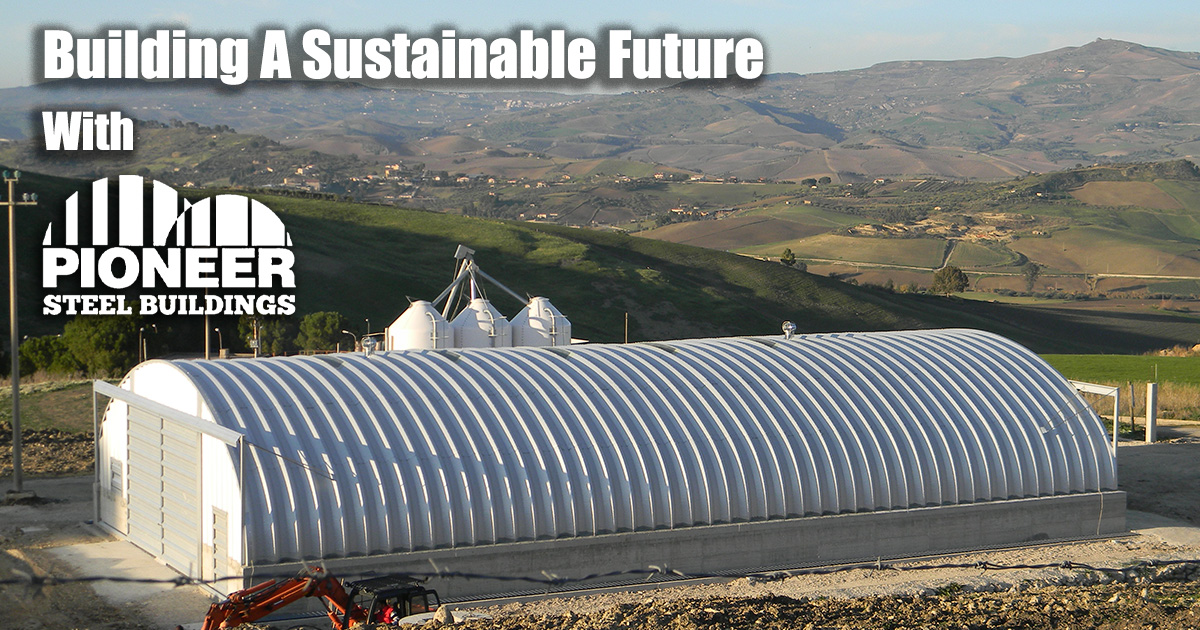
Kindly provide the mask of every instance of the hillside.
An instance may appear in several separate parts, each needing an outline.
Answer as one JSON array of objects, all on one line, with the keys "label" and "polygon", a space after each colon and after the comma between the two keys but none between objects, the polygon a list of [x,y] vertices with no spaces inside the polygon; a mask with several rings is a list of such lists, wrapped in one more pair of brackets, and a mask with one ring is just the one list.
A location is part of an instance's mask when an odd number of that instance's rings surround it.
[{"label": "hillside", "polygon": [[[1195,320],[1165,315],[1127,320],[1069,312],[1036,311],[1008,305],[973,302],[919,295],[902,295],[848,284],[747,257],[619,234],[554,226],[497,221],[326,200],[257,196],[279,213],[292,236],[297,259],[298,311],[339,310],[356,323],[370,317],[376,331],[396,317],[407,305],[406,297],[431,299],[451,278],[454,247],[460,242],[477,250],[477,259],[488,272],[523,293],[548,295],[574,323],[576,337],[613,342],[623,339],[625,312],[629,314],[629,337],[633,341],[716,335],[776,334],[783,319],[795,320],[802,332],[962,326],[988,329],[1015,338],[1043,352],[1128,352],[1171,346],[1200,336]],[[47,334],[60,330],[64,321],[40,317],[40,275],[37,268],[39,242],[47,222],[61,216],[64,198],[82,183],[27,174],[20,189],[40,192],[44,211],[22,213],[18,228],[22,325],[25,335]],[[174,317],[166,350],[193,353],[203,346],[203,322]],[[496,306],[510,316],[521,306],[497,292]],[[234,322],[216,321],[211,324],[231,330]]]},{"label": "hillside", "polygon": [[[694,83],[624,94],[581,94],[464,92],[369,88],[352,84],[255,84],[227,92],[193,84],[147,85],[124,80],[95,85],[74,80],[0,91],[0,137],[19,139],[31,136],[29,111],[51,105],[117,108],[138,119],[230,126],[243,133],[263,135],[295,148],[363,158],[419,161],[432,168],[503,177],[543,177],[551,170],[581,161],[611,159],[747,179],[795,180],[829,175],[836,182],[864,182],[880,177],[929,177],[991,180],[1097,162],[1162,160],[1200,155],[1200,55],[1111,40],[1018,58],[890,62],[858,70],[805,75],[775,74],[749,84]],[[454,137],[450,142],[429,142],[441,136]],[[529,162],[534,155],[550,162]]]},{"label": "hillside", "polygon": [[[997,183],[913,179],[864,184],[789,187],[741,186],[760,193],[739,198],[725,219],[681,221],[641,233],[646,237],[777,258],[786,247],[811,264],[843,266],[833,272],[846,274],[848,265],[864,265],[874,270],[869,281],[878,281],[889,272],[923,272],[951,263],[976,277],[979,288],[1025,289],[1019,277],[1023,265],[1032,261],[1042,267],[1042,281],[1034,288],[1067,280],[1082,289],[1086,279],[1096,291],[1145,291],[1190,296],[1200,291],[1194,281],[1200,277],[1200,227],[1195,218],[1200,211],[1200,172],[1192,162],[1179,160],[1170,162],[1104,165],[1015,178]],[[908,281],[908,276],[893,274],[896,284]]]}]

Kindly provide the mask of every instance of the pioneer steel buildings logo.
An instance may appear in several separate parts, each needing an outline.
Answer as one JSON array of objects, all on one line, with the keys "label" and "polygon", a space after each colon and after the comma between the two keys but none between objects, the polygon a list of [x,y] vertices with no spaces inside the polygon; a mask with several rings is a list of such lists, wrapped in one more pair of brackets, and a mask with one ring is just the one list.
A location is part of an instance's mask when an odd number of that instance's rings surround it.
[{"label": "pioneer steel buildings logo", "polygon": [[118,176],[114,205],[108,177],[91,183],[91,212],[81,209],[80,192],[74,193],[66,202],[64,221],[50,224],[42,241],[42,285],[50,293],[43,298],[43,314],[140,314],[187,315],[293,314],[295,308],[293,258],[291,238],[276,213],[262,203],[240,195],[224,194],[191,203],[169,186],[155,180],[148,191],[142,176]]}]

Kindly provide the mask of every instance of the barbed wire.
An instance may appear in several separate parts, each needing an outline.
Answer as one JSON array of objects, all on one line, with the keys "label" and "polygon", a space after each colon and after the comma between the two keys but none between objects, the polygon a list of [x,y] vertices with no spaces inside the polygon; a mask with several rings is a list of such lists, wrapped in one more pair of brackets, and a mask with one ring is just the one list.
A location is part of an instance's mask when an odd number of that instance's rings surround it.
[{"label": "barbed wire", "polygon": [[[641,582],[710,579],[749,579],[766,582],[802,576],[825,575],[864,569],[909,572],[948,569],[974,569],[982,571],[1031,570],[1057,569],[1096,572],[1126,579],[1144,575],[1153,570],[1182,565],[1195,565],[1200,569],[1200,558],[1195,559],[1144,560],[1117,567],[1106,567],[1071,561],[1005,564],[986,561],[964,562],[912,563],[903,561],[887,562],[882,561],[784,570],[737,572],[700,572],[676,570],[664,565],[651,565],[645,568],[593,573],[581,576],[567,577],[544,571],[538,576],[494,575],[441,569],[431,559],[432,571],[395,573],[363,572],[341,575],[327,571],[318,563],[313,563],[312,568],[322,568],[320,573],[311,569],[299,572],[254,574],[253,578],[262,580],[320,576],[360,579],[389,576],[407,578],[420,582],[432,580],[484,580],[525,584],[542,587],[545,593],[570,593],[568,587],[601,581],[630,580],[629,586],[635,578]],[[153,585],[192,586],[214,586],[223,582],[244,580],[244,576],[233,576],[211,579],[200,579],[181,576],[173,578],[142,578],[112,575],[76,576],[41,575],[14,569],[15,577],[0,578],[0,586],[24,586],[28,597],[44,596],[44,589],[51,586],[105,582]],[[585,588],[596,588],[597,584],[588,584]]]}]

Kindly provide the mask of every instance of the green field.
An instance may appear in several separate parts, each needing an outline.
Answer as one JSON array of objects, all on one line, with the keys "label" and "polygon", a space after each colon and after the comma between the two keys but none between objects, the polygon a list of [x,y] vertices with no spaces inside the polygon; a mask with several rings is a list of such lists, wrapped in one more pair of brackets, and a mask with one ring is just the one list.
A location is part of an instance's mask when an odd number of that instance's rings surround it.
[{"label": "green field", "polygon": [[875,238],[825,234],[809,238],[747,248],[741,251],[748,254],[776,256],[786,247],[791,248],[797,257],[918,267],[933,269],[941,265],[947,241],[930,238]]},{"label": "green field", "polygon": [[1200,384],[1200,357],[1168,357],[1133,355],[1097,355],[1047,354],[1042,357],[1068,379],[1097,383],[1150,382],[1192,384]]}]

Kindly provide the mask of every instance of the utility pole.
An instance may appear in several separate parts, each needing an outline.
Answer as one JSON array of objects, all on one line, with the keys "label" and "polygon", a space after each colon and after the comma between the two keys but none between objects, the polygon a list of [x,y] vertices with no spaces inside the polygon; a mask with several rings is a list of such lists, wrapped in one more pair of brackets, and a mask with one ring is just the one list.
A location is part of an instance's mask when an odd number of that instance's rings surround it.
[{"label": "utility pole", "polygon": [[20,171],[10,172],[5,170],[2,174],[7,186],[9,267],[10,339],[12,395],[12,420],[13,442],[12,446],[13,488],[8,493],[11,498],[20,498],[25,494],[23,489],[21,428],[19,410],[19,350],[16,265],[15,236],[15,206],[37,205],[37,194],[24,193],[21,201],[16,201],[14,187],[20,176]]}]

